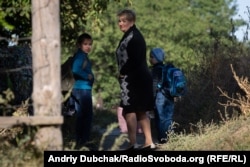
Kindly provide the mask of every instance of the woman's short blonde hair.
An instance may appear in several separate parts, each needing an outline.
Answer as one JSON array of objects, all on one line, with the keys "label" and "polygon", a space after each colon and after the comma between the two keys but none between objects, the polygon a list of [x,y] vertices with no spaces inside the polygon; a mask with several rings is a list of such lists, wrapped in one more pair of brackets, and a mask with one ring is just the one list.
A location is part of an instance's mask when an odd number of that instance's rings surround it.
[{"label": "woman's short blonde hair", "polygon": [[118,18],[119,17],[123,15],[126,15],[126,17],[128,21],[132,21],[135,22],[136,20],[136,16],[135,12],[131,9],[123,9],[117,13]]}]

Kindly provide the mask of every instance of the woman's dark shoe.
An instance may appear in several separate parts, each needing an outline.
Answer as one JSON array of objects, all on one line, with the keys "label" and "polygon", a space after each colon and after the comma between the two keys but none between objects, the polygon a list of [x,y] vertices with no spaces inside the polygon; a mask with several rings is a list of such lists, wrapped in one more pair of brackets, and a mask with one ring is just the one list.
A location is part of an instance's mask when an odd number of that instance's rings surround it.
[{"label": "woman's dark shoe", "polygon": [[139,145],[137,144],[135,144],[133,145],[123,151],[134,151],[139,150]]},{"label": "woman's dark shoe", "polygon": [[153,143],[147,146],[141,147],[140,150],[143,151],[153,151],[157,149],[156,145]]}]

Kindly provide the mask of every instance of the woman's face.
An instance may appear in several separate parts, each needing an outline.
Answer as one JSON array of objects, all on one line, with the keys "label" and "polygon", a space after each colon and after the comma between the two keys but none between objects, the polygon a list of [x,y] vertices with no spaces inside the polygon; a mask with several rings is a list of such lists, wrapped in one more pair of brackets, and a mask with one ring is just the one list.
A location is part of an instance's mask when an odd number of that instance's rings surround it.
[{"label": "woman's face", "polygon": [[119,27],[122,32],[126,32],[128,29],[134,25],[134,21],[131,21],[127,20],[126,15],[122,15],[118,17],[118,23]]}]

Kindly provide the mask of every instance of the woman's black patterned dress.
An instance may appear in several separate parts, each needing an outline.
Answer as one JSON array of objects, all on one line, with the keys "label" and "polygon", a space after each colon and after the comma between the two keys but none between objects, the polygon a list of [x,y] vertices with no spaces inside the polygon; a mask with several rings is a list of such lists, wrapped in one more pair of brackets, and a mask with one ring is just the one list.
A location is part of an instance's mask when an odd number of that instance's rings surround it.
[{"label": "woman's black patterned dress", "polygon": [[120,106],[123,107],[123,111],[127,113],[130,112],[148,111],[153,109],[153,86],[152,77],[149,69],[147,64],[146,53],[146,44],[144,38],[138,29],[134,25],[124,34],[120,42],[116,51],[116,55],[119,73],[120,73],[119,81],[121,90],[121,99]]}]

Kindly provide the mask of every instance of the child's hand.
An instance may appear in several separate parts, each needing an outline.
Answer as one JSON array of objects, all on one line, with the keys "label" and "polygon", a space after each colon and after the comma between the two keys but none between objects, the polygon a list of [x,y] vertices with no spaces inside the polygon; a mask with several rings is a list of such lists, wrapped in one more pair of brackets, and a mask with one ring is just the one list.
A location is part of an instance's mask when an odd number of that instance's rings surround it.
[{"label": "child's hand", "polygon": [[94,79],[93,78],[92,74],[88,74],[88,79],[90,80]]}]

